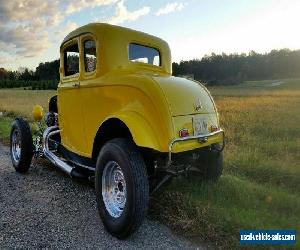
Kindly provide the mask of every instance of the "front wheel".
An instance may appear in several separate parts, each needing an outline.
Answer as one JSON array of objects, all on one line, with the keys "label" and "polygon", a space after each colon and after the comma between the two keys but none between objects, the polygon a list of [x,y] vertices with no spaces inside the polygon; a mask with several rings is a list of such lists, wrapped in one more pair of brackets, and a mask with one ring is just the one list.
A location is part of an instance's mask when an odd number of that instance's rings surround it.
[{"label": "front wheel", "polygon": [[105,228],[113,235],[121,239],[125,238],[134,232],[141,224],[146,214],[149,197],[149,188],[147,172],[144,160],[134,144],[130,141],[126,139],[121,139],[117,138],[110,141],[104,145],[100,152],[96,165],[95,184],[97,205],[100,216],[102,218]]},{"label": "front wheel", "polygon": [[32,137],[30,129],[28,122],[21,118],[16,118],[12,125],[10,136],[10,152],[12,163],[14,167],[17,172],[23,173],[27,172],[30,166],[34,151]]}]

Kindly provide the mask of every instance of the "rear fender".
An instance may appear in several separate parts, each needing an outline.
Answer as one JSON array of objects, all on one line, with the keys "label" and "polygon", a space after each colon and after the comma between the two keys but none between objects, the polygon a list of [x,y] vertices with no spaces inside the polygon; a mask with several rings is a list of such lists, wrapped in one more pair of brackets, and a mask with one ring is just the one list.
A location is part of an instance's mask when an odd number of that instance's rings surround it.
[{"label": "rear fender", "polygon": [[153,121],[148,121],[145,117],[138,113],[130,111],[124,112],[109,118],[116,118],[121,120],[127,126],[131,133],[132,137],[134,141],[137,146],[149,148],[162,152],[167,152],[168,148],[168,139],[164,144],[164,136],[160,135],[158,130],[156,132],[152,125]]}]

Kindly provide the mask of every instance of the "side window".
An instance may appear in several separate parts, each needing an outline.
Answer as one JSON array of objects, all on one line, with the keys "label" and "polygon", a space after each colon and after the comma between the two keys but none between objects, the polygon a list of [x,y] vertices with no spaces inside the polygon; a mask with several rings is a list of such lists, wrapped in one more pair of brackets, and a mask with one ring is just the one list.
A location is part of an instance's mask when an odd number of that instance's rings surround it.
[{"label": "side window", "polygon": [[159,66],[161,65],[161,61],[160,54],[158,50],[154,48],[138,44],[131,43],[130,45],[129,43],[129,60],[133,62],[137,62]]},{"label": "side window", "polygon": [[79,52],[78,45],[77,43],[67,47],[64,51],[64,60],[65,76],[67,76],[74,75],[79,73]]},{"label": "side window", "polygon": [[85,71],[88,72],[92,72],[96,70],[96,62],[97,64],[96,55],[96,45],[95,41],[91,40],[86,40],[84,43],[84,55]]}]

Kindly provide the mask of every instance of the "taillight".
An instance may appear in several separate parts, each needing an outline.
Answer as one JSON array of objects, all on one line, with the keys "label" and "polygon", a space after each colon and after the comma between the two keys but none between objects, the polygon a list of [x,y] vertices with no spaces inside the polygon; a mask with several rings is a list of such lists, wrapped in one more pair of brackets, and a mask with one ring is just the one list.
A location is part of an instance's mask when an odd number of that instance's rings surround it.
[{"label": "taillight", "polygon": [[184,129],[186,128],[182,129],[179,131],[179,137],[188,137],[189,136],[189,132],[188,129]]}]

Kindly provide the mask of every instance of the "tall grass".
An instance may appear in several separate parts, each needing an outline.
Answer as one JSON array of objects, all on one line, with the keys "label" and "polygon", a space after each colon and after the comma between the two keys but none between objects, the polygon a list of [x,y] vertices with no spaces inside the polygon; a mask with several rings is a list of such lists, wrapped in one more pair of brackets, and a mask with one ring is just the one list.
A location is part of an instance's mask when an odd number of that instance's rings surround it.
[{"label": "tall grass", "polygon": [[[254,82],[228,87],[215,87],[210,89],[215,99],[220,115],[220,121],[225,130],[227,144],[224,152],[225,164],[223,175],[218,183],[203,183],[183,178],[175,179],[153,204],[152,213],[179,232],[191,238],[206,242],[213,242],[213,246],[224,248],[235,248],[239,246],[239,229],[297,229],[299,239],[300,223],[300,117],[300,80],[283,80],[281,85],[275,86],[270,81]],[[300,246],[299,240],[295,249]]]},{"label": "tall grass", "polygon": [[[220,121],[226,132],[226,147],[224,152],[225,160],[224,173],[218,183],[205,183],[184,178],[174,179],[170,186],[159,194],[159,199],[153,198],[149,216],[163,221],[175,230],[181,234],[191,238],[197,242],[209,242],[214,247],[228,248],[233,249],[239,246],[239,229],[297,229],[299,238],[300,226],[300,112],[300,80],[282,80],[280,85],[273,85],[274,81],[250,82],[236,86],[228,87],[215,87],[210,89],[216,101],[220,116]],[[0,111],[9,111],[30,117],[32,106],[36,104],[42,104],[47,109],[47,99],[55,93],[54,91],[40,91],[6,90],[0,89]],[[0,137],[8,133],[9,118],[0,118]],[[296,247],[300,249],[299,239]]]}]

